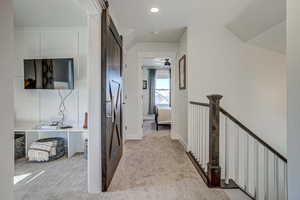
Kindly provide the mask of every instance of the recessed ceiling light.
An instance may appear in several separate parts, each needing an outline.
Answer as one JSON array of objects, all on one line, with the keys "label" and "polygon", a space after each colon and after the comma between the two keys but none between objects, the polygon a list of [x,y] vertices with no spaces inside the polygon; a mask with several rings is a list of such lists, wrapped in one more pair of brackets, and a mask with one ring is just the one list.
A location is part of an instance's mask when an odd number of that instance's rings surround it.
[{"label": "recessed ceiling light", "polygon": [[158,13],[159,12],[159,8],[155,7],[154,7],[149,10],[153,13]]}]

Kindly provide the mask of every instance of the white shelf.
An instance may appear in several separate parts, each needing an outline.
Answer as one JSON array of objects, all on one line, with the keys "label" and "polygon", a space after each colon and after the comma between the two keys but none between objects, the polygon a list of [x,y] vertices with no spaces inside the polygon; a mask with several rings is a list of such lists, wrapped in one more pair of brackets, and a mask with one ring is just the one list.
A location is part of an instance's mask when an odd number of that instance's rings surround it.
[{"label": "white shelf", "polygon": [[88,133],[88,129],[86,129],[79,127],[74,127],[67,129],[48,129],[50,130],[44,129],[40,129],[34,128],[39,124],[36,122],[23,122],[21,123],[16,123],[16,125],[14,129],[14,132],[81,132]]},{"label": "white shelf", "polygon": [[88,138],[88,129],[87,129],[76,127],[71,128],[67,129],[39,129],[35,128],[39,124],[36,122],[23,122],[21,123],[16,123],[16,125],[14,129],[14,134],[17,132],[23,132],[25,136],[26,150],[26,156],[31,143],[39,139],[52,136],[55,137],[58,135],[62,134],[67,141],[68,153],[68,158],[72,157],[75,153],[79,152],[83,152],[84,148],[84,138]]}]

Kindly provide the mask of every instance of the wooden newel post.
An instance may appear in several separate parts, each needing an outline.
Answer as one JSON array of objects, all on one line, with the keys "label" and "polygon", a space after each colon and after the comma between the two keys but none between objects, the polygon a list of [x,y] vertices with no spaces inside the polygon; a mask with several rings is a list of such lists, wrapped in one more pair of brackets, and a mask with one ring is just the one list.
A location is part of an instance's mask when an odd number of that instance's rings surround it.
[{"label": "wooden newel post", "polygon": [[219,164],[219,151],[220,129],[219,124],[220,120],[220,99],[223,97],[220,95],[211,95],[207,96],[209,100],[209,153],[208,174],[208,185],[211,187],[220,187],[221,185],[221,168]]}]

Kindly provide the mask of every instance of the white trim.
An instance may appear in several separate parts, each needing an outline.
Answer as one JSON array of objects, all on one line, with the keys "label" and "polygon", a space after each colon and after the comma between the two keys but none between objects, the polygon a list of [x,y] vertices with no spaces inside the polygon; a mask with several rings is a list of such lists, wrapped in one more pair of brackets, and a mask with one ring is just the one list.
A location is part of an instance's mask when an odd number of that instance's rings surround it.
[{"label": "white trim", "polygon": [[83,26],[65,27],[53,27],[46,26],[42,27],[16,27],[15,30],[17,32],[49,32],[53,31],[56,32],[62,31],[63,32],[69,31],[72,32],[77,32],[86,31],[87,27],[88,26]]},{"label": "white trim", "polygon": [[126,135],[126,141],[129,140],[141,140],[144,138],[140,135],[136,134],[135,135],[131,134],[130,135]]},{"label": "white trim", "polygon": [[101,64],[101,14],[89,16],[89,20],[88,24],[89,29],[89,33],[88,66],[88,76],[89,98],[89,115],[88,126],[90,130],[89,132],[88,151],[88,193],[100,193],[101,191],[102,176],[101,161],[101,102],[101,93],[98,91],[101,91],[101,68],[99,67]]},{"label": "white trim", "polygon": [[172,137],[171,136],[172,140],[178,140],[178,141],[183,147],[186,152],[188,148],[187,149],[187,144],[180,135],[175,132],[171,132],[172,134],[171,133]]},{"label": "white trim", "polygon": [[185,151],[187,151],[187,145],[183,139],[181,139],[183,138],[179,136],[178,140],[183,147],[184,147]]},{"label": "white trim", "polygon": [[[175,89],[175,75],[174,68],[176,64],[177,60],[176,57],[177,59],[178,44],[176,43],[140,43],[136,45],[138,49],[138,55],[137,53],[138,59],[138,69],[141,70],[140,73],[139,82],[142,82],[143,60],[146,58],[168,57],[170,58],[172,62],[171,69],[171,103],[171,118],[173,122],[175,112],[174,103],[173,103],[176,90]],[[141,113],[140,114],[141,118],[139,119],[142,120],[143,118],[143,100],[141,97],[141,103],[139,104]],[[140,93],[142,98],[143,91],[141,86],[139,89],[139,95]],[[150,47],[147,45],[162,45],[159,47]],[[159,51],[155,52],[154,49],[155,48],[159,49]],[[143,132],[142,127],[140,130],[143,136]],[[161,50],[162,47],[167,49]],[[172,130],[171,133],[171,138],[173,137],[172,134]],[[174,45],[172,47],[168,46],[170,45]],[[173,125],[171,128],[172,129]]]}]

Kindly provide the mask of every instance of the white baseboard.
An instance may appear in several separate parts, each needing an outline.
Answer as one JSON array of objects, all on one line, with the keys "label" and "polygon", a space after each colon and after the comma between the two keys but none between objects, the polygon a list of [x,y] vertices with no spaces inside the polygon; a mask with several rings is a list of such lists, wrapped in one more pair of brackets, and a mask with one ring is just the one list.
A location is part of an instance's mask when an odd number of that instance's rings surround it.
[{"label": "white baseboard", "polygon": [[179,137],[178,141],[180,142],[183,147],[184,147],[185,151],[187,151],[187,145],[184,140],[180,137]]},{"label": "white baseboard", "polygon": [[144,138],[142,136],[138,135],[126,135],[125,139],[128,140],[141,140]]},{"label": "white baseboard", "polygon": [[180,135],[174,132],[172,132],[171,136],[172,134],[172,137],[173,140],[178,140],[180,144],[184,147],[185,151],[187,151],[187,144],[186,143]]}]

